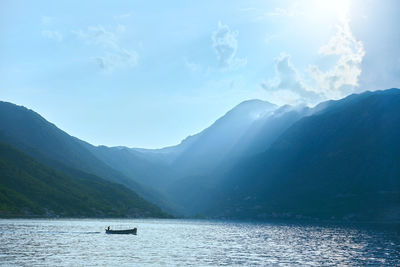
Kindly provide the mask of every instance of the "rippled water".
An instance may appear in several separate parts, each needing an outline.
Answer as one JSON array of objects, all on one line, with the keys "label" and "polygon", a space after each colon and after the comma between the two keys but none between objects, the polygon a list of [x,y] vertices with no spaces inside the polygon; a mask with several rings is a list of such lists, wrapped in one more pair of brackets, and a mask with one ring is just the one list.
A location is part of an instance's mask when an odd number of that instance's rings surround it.
[{"label": "rippled water", "polygon": [[[0,220],[0,265],[37,266],[167,266],[181,266],[194,265],[198,266],[229,265],[316,265],[381,265],[396,266],[400,265],[400,234],[397,228],[382,226],[378,228],[359,226],[305,225],[266,223],[262,224],[227,222],[183,220]],[[139,235],[105,235],[104,228],[108,225],[137,226]]]}]

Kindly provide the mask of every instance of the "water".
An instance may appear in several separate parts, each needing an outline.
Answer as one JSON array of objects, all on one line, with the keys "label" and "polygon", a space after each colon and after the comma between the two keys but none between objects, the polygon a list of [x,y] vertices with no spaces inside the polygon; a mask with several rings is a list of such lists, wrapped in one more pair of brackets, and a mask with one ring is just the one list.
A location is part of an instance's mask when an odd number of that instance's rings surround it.
[{"label": "water", "polygon": [[[327,225],[306,225],[274,223],[254,224],[256,223],[179,220],[88,220],[0,220],[0,265],[35,266],[186,266],[191,265],[200,266],[243,265],[247,266],[260,265],[280,265],[285,266],[302,265],[326,266],[335,265],[375,265],[400,266],[400,231],[394,227],[382,226],[378,228],[359,226]],[[138,235],[105,235],[104,228],[108,225],[138,226]]]}]

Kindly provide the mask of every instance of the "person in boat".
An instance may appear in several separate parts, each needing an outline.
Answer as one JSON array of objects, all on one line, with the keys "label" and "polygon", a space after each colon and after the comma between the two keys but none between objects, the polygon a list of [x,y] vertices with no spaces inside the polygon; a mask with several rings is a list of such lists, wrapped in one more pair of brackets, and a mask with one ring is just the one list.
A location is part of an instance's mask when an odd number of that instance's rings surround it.
[{"label": "person in boat", "polygon": [[110,230],[110,226],[109,227],[108,225],[107,230]]}]

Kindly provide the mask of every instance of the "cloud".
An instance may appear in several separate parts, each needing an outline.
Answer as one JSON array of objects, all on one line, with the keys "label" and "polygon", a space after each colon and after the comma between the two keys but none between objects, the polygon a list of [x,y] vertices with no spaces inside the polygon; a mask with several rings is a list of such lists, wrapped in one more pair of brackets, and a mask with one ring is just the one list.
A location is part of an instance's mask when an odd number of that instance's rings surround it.
[{"label": "cloud", "polygon": [[187,69],[188,69],[192,72],[197,72],[201,70],[201,66],[200,65],[190,61],[185,57],[184,58],[184,63]]},{"label": "cloud", "polygon": [[275,8],[274,10],[266,13],[267,16],[271,16],[288,17],[292,17],[297,15],[300,14],[298,10],[299,9],[293,8],[286,8],[288,9],[282,8]]},{"label": "cloud", "polygon": [[291,5],[290,6],[285,8],[277,7],[272,10],[268,11],[256,16],[253,20],[256,21],[263,21],[274,17],[278,18],[283,17],[292,17],[301,16],[305,15],[305,11],[303,7],[296,2]]},{"label": "cloud", "polygon": [[41,24],[44,25],[48,25],[52,23],[53,19],[52,17],[46,16],[42,16],[41,19]]},{"label": "cloud", "polygon": [[[42,36],[48,39],[60,42],[63,40],[63,36],[59,31],[55,30],[42,30],[41,32]],[[47,27],[51,24],[53,23],[53,17],[46,16],[42,16],[41,19],[41,24]]]},{"label": "cloud", "polygon": [[216,54],[220,69],[236,69],[243,66],[247,64],[247,58],[237,58],[236,56],[238,45],[237,37],[239,32],[235,31],[231,31],[228,25],[223,25],[220,21],[218,24],[218,29],[213,32],[212,37],[213,47]]},{"label": "cloud", "polygon": [[239,11],[246,12],[256,11],[258,9],[254,7],[246,7],[244,8],[240,8]]},{"label": "cloud", "polygon": [[323,57],[328,57],[335,56],[339,58],[329,70],[323,72],[317,65],[308,65],[307,72],[309,76],[307,80],[301,78],[295,68],[290,62],[290,55],[283,54],[275,60],[276,76],[274,79],[261,83],[261,87],[269,91],[290,90],[298,95],[299,99],[303,102],[314,104],[318,101],[329,99],[339,99],[353,92],[358,85],[359,77],[361,73],[361,66],[362,60],[365,54],[363,43],[355,38],[351,30],[347,19],[342,19],[340,23],[337,27],[337,31],[326,44],[319,48],[318,54]]},{"label": "cloud", "polygon": [[101,25],[96,26],[89,26],[86,31],[81,30],[73,32],[78,38],[88,45],[96,46],[101,48],[104,53],[100,56],[95,57],[95,60],[101,70],[112,70],[118,68],[133,67],[137,65],[138,61],[138,55],[136,51],[125,48],[122,47],[120,43],[120,36],[126,31],[126,27],[122,25],[118,25],[115,29],[107,29]]},{"label": "cloud", "polygon": [[265,44],[269,44],[270,43],[274,40],[278,38],[278,35],[276,34],[269,34],[265,36],[264,41]]},{"label": "cloud", "polygon": [[305,103],[305,100],[314,102],[319,100],[319,96],[305,85],[299,75],[297,71],[291,63],[289,55],[283,53],[279,57],[275,59],[275,65],[276,77],[273,79],[266,82],[261,82],[261,87],[268,91],[281,91],[286,92],[290,91],[297,96],[298,100]]},{"label": "cloud", "polygon": [[42,36],[51,40],[60,41],[58,42],[62,41],[63,37],[62,34],[57,31],[44,30],[40,33],[42,33]]},{"label": "cloud", "polygon": [[362,42],[357,40],[356,40],[350,28],[349,23],[346,19],[341,25],[338,25],[337,32],[330,40],[327,44],[321,47],[318,52],[321,56],[338,56],[338,59],[336,63],[332,68],[325,72],[321,71],[318,66],[313,65],[309,66],[308,70],[311,76],[315,81],[317,90],[328,98],[339,98],[350,92],[353,88],[358,86],[359,77],[362,71],[361,66],[362,61],[365,54],[365,50]]},{"label": "cloud", "polygon": [[88,44],[100,45],[101,46],[105,48],[117,49],[118,45],[118,38],[115,32],[107,30],[101,25],[97,25],[99,26],[89,26],[87,30],[85,31],[79,30],[81,31],[74,31],[75,34],[82,40]]},{"label": "cloud", "polygon": [[124,13],[126,14],[122,14],[114,16],[114,19],[119,20],[127,19],[127,18],[131,17],[131,13]]},{"label": "cloud", "polygon": [[98,57],[95,58],[95,59],[100,69],[105,70],[111,70],[115,68],[120,68],[137,65],[138,60],[138,56],[136,52],[134,51],[130,51],[123,49],[119,50],[121,51],[107,52],[102,56]]}]

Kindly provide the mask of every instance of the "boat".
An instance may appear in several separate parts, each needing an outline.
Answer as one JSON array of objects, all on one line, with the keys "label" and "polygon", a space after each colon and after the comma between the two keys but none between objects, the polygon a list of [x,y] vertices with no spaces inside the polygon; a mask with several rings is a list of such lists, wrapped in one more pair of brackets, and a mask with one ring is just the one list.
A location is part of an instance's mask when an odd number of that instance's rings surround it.
[{"label": "boat", "polygon": [[137,228],[130,229],[118,230],[113,230],[109,228],[111,227],[109,227],[105,229],[105,233],[108,234],[131,234],[136,235],[137,233]]}]

